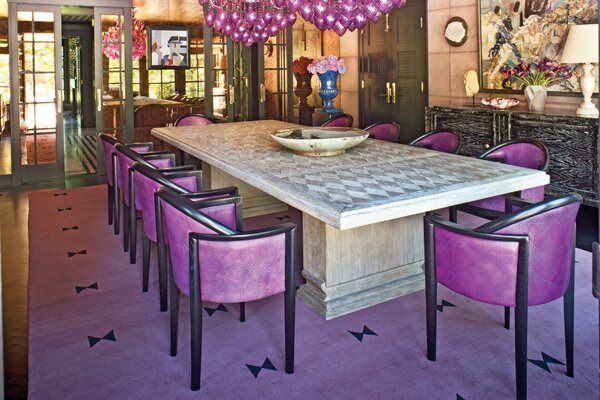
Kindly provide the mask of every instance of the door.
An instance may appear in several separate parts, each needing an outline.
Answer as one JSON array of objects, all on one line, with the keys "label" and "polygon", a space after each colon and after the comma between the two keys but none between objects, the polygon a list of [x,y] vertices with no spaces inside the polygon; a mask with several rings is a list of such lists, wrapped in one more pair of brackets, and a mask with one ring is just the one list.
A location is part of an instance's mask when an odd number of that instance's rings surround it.
[{"label": "door", "polygon": [[32,182],[64,178],[64,158],[62,102],[61,21],[61,11],[59,6],[32,5],[9,3],[11,99],[12,164],[13,185]]},{"label": "door", "polygon": [[[113,135],[123,142],[130,142],[134,141],[133,128],[132,43],[131,34],[125,36],[124,32],[132,32],[131,17],[131,8],[112,8],[94,7],[94,16],[95,90],[96,132]],[[103,173],[105,169],[102,147],[98,140],[97,146],[98,162],[98,172]]]},{"label": "door", "polygon": [[425,15],[426,11],[424,0],[408,0],[402,9],[395,9],[387,16],[376,24],[369,23],[361,37],[361,85],[363,89],[361,95],[361,127],[378,121],[393,120],[401,125],[401,142],[406,143],[425,132],[426,83],[427,59]]}]

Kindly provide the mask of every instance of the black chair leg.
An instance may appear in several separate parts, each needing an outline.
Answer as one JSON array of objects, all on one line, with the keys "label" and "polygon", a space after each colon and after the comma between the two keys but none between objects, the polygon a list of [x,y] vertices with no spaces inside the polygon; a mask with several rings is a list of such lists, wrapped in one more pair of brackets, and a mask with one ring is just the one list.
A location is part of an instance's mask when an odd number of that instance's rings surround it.
[{"label": "black chair leg", "polygon": [[427,355],[427,359],[431,361],[436,361],[436,344],[437,314],[437,286],[435,266],[434,237],[434,231],[432,225],[425,223],[424,229],[425,243],[425,261],[424,266],[425,276],[426,310]]},{"label": "black chair leg", "polygon": [[[148,292],[149,280],[150,255],[150,244],[151,246],[150,239],[144,234],[142,234],[143,259],[143,292]],[[131,250],[133,252],[133,246]]]},{"label": "black chair leg", "polygon": [[191,390],[195,391],[200,389],[201,371],[202,334],[202,315],[201,311],[202,307],[202,303],[198,297],[196,302],[190,298],[191,302],[190,306],[191,318]]},{"label": "black chair leg", "polygon": [[504,308],[504,328],[508,330],[509,328],[510,330],[510,313],[511,315],[510,307],[506,306]]},{"label": "black chair leg", "polygon": [[114,230],[114,234],[117,235],[121,232],[119,232],[120,218],[120,193],[119,189],[115,186],[113,192],[114,198],[113,196],[114,212],[114,219],[113,224]]},{"label": "black chair leg", "polygon": [[157,245],[157,258],[159,289],[159,293],[160,311],[163,312],[167,311],[168,308],[167,303],[167,281],[173,279],[171,278],[167,279],[167,249],[165,244],[160,241]]},{"label": "black chair leg", "polygon": [[527,306],[519,307],[519,304],[515,309],[515,351],[516,373],[516,380],[517,400],[525,400],[527,397],[527,311],[528,313]]},{"label": "black chair leg", "polygon": [[457,221],[457,209],[455,206],[451,206],[450,208],[449,206],[449,220],[452,222],[456,223]]},{"label": "black chair leg", "polygon": [[129,221],[130,225],[129,234],[129,244],[130,260],[130,264],[135,264],[137,257],[137,212],[134,205],[130,205],[129,210]]},{"label": "black chair leg", "polygon": [[295,298],[296,294],[295,283],[292,287],[286,289],[284,301],[285,335],[285,369],[286,373],[290,374],[294,373],[295,338]]},{"label": "black chair leg", "polygon": [[170,280],[169,278],[170,285],[170,289],[169,293],[170,303],[169,307],[170,311],[170,355],[174,357],[177,355],[178,335],[178,327],[179,305],[179,290],[175,285],[172,273],[172,270],[170,270]]},{"label": "black chair leg", "polygon": [[243,303],[239,303],[240,321],[241,322],[245,322],[246,318],[245,313],[245,302],[241,302]]},{"label": "black chair leg", "polygon": [[114,188],[111,184],[107,184],[107,198],[108,210],[107,208],[108,216],[108,224],[111,225],[113,224],[114,214],[114,194],[113,192]]},{"label": "black chair leg", "polygon": [[128,206],[123,203],[123,213],[122,217],[123,221],[123,249],[126,253],[129,249],[129,222],[130,224],[129,217],[129,206]]},{"label": "black chair leg", "polygon": [[574,266],[574,259],[571,267],[570,280],[569,285],[563,297],[564,311],[565,339],[566,360],[567,368],[567,376],[574,377]]}]

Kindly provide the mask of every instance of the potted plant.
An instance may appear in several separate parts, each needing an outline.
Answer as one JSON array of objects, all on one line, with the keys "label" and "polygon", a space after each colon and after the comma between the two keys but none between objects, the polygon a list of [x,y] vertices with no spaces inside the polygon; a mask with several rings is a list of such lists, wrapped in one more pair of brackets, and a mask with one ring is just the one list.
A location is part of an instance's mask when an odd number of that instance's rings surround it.
[{"label": "potted plant", "polygon": [[345,73],[345,62],[333,55],[326,56],[326,58],[314,60],[309,64],[307,68],[309,72],[318,74],[321,83],[321,87],[318,93],[324,102],[323,107],[323,112],[337,112],[342,111],[333,107],[333,99],[338,95],[337,82],[338,75]]},{"label": "potted plant", "polygon": [[563,80],[569,79],[572,75],[572,70],[566,66],[548,58],[545,58],[537,62],[532,62],[528,63],[522,62],[515,66],[506,63],[500,70],[511,82],[521,82],[524,86],[524,94],[530,111],[543,111],[545,106],[547,95],[547,87],[555,84]]}]

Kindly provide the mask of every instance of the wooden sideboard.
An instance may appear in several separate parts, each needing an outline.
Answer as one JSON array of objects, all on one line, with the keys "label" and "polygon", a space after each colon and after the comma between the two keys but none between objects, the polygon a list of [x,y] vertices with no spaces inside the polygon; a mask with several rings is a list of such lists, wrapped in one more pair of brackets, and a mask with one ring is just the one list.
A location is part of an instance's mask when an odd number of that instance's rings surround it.
[{"label": "wooden sideboard", "polygon": [[587,118],[576,116],[574,112],[561,114],[552,112],[536,113],[521,109],[502,110],[480,107],[457,107],[435,106],[426,108],[426,121],[427,129],[450,128],[457,130],[462,134],[462,144],[460,155],[477,156],[486,150],[498,144],[515,138],[526,137],[540,140],[548,147],[550,159],[548,172],[552,180],[546,188],[546,195],[554,196],[574,191],[583,196],[585,205],[599,207],[598,160],[599,156],[598,137],[598,118]]}]

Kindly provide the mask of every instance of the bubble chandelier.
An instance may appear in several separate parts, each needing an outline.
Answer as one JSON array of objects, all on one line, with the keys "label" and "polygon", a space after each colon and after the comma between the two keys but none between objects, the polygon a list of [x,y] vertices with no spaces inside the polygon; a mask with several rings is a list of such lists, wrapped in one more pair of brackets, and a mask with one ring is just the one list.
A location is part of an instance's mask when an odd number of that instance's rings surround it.
[{"label": "bubble chandelier", "polygon": [[399,8],[403,7],[407,0],[288,0],[288,4],[292,9],[296,9],[305,20],[315,25],[321,31],[332,29],[341,37],[348,30],[363,29],[368,21],[376,23],[380,20],[382,16],[389,13],[394,7]]},{"label": "bubble chandelier", "polygon": [[206,26],[210,27],[226,36],[230,37],[236,43],[240,42],[248,46],[260,42],[266,42],[270,36],[275,36],[280,31],[293,24],[296,20],[295,8],[291,7],[287,0],[199,0],[199,5],[208,6],[204,16]]}]

